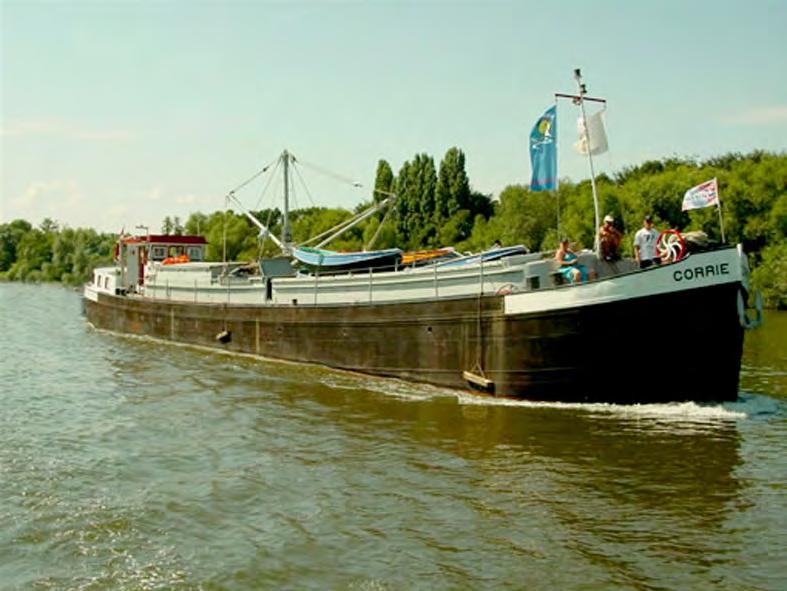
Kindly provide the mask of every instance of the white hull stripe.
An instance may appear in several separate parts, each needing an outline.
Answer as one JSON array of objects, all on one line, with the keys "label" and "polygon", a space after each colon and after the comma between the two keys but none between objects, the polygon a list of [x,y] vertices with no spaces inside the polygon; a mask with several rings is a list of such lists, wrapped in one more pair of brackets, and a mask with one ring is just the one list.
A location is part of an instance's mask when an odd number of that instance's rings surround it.
[{"label": "white hull stripe", "polygon": [[731,248],[718,251],[694,254],[679,262],[585,284],[571,285],[549,290],[511,294],[504,298],[504,310],[506,315],[523,314],[596,305],[643,297],[689,290],[742,281],[741,256],[736,249]]}]

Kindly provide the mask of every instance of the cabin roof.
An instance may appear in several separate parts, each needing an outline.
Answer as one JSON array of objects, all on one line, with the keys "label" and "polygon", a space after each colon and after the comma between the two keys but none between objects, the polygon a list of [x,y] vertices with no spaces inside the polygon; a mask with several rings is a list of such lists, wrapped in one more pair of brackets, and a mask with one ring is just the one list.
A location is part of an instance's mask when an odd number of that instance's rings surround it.
[{"label": "cabin roof", "polygon": [[198,245],[207,244],[206,240],[203,236],[189,235],[148,235],[146,236],[132,236],[123,238],[123,244],[132,244],[139,243],[143,244],[180,245]]}]

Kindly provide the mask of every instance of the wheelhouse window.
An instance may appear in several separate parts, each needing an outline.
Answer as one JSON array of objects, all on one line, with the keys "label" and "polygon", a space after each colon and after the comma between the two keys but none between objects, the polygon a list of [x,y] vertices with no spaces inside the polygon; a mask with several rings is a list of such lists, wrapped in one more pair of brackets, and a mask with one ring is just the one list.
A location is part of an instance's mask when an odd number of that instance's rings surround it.
[{"label": "wheelhouse window", "polygon": [[202,247],[189,246],[187,250],[187,255],[191,261],[202,261],[203,257],[202,256]]},{"label": "wheelhouse window", "polygon": [[151,252],[150,259],[153,261],[161,261],[165,259],[167,255],[166,247],[162,246],[154,246],[151,248]]}]

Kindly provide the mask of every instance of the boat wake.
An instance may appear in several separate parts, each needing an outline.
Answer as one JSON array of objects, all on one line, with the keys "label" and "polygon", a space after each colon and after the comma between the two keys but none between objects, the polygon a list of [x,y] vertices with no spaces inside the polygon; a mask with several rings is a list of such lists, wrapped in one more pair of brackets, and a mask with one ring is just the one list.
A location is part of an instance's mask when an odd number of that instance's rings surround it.
[{"label": "boat wake", "polygon": [[487,405],[578,411],[595,415],[609,415],[615,418],[643,418],[673,420],[685,419],[689,421],[718,420],[735,420],[747,418],[748,414],[744,409],[738,408],[739,403],[727,403],[715,405],[706,405],[693,402],[660,403],[648,404],[581,403],[546,402],[479,397],[472,394],[458,393],[457,397],[460,404],[471,405]]},{"label": "boat wake", "polygon": [[408,383],[396,379],[360,377],[349,372],[331,372],[330,376],[326,373],[321,381],[325,386],[341,388],[358,388],[405,401],[418,402],[441,399],[452,399],[462,406],[506,407],[524,409],[580,412],[589,416],[633,420],[641,419],[668,423],[705,423],[732,422],[758,416],[779,414],[779,402],[765,396],[742,393],[737,401],[715,404],[700,404],[693,402],[638,404],[544,402],[495,397],[428,385]]}]

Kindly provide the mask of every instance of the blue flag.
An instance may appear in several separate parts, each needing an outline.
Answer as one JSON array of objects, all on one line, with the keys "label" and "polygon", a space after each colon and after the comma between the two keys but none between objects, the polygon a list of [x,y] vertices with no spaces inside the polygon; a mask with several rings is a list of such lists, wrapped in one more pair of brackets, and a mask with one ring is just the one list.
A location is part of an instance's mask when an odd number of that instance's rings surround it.
[{"label": "blue flag", "polygon": [[530,191],[554,190],[557,186],[557,118],[556,105],[552,105],[538,120],[530,133],[530,151],[532,171],[532,177],[530,185]]}]

